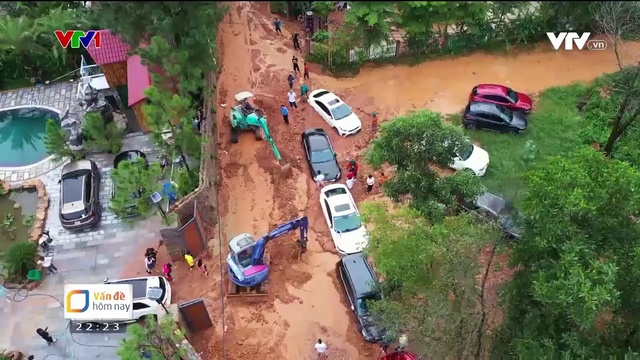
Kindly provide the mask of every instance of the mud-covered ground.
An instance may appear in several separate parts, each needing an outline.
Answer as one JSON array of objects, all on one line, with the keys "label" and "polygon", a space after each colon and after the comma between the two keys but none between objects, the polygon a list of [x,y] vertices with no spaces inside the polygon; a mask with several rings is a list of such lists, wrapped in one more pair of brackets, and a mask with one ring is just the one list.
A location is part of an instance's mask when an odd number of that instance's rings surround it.
[{"label": "mud-covered ground", "polygon": [[[226,359],[315,359],[313,344],[321,337],[328,345],[330,359],[375,359],[380,348],[363,340],[337,281],[334,268],[338,258],[320,209],[317,191],[308,170],[300,143],[300,135],[306,128],[322,127],[329,133],[342,165],[360,154],[372,137],[370,130],[371,112],[376,111],[382,120],[422,107],[445,113],[457,112],[465,105],[471,87],[480,82],[503,83],[523,92],[534,93],[551,86],[562,85],[578,80],[589,80],[604,72],[615,71],[615,58],[610,51],[557,51],[544,46],[529,53],[508,57],[479,54],[460,58],[434,61],[414,66],[365,67],[355,78],[336,79],[311,71],[310,89],[324,88],[334,92],[353,108],[363,122],[363,132],[348,138],[339,138],[309,105],[298,102],[299,109],[290,109],[290,125],[284,125],[278,106],[286,104],[287,76],[292,69],[291,58],[295,52],[302,68],[303,53],[292,50],[291,31],[302,33],[300,24],[283,21],[284,36],[275,33],[272,23],[275,17],[268,12],[268,3],[235,2],[219,29],[218,47],[223,70],[218,82],[217,113],[220,124],[218,137],[221,179],[220,192],[221,239],[211,241],[214,254],[220,251],[215,245],[220,241],[224,258],[229,239],[245,231],[259,237],[276,226],[296,217],[308,215],[310,223],[308,251],[299,262],[295,242],[297,231],[272,241],[267,247],[272,263],[267,298],[251,300],[234,298],[224,301],[224,328],[222,318],[221,285],[226,292],[228,280],[222,257],[214,255],[205,260],[209,266],[209,278],[188,270],[185,264],[176,264],[173,296],[179,301],[204,297],[215,327],[195,335],[194,346],[203,353],[203,359],[222,359],[224,349]],[[238,144],[230,143],[229,111],[235,102],[233,95],[246,89],[255,95],[254,103],[266,113],[270,130],[285,161],[292,165],[292,177],[283,177],[269,145],[255,140],[252,133],[243,133]],[[353,193],[358,202],[367,198],[364,182],[369,170],[362,166]],[[510,271],[504,267],[488,280],[489,297],[497,298],[496,287]],[[627,51],[640,50],[639,44],[627,43]],[[505,254],[494,260],[506,265]],[[299,93],[300,83],[298,77],[293,88]],[[486,261],[484,252],[479,261]],[[499,313],[494,320],[500,322]]]}]

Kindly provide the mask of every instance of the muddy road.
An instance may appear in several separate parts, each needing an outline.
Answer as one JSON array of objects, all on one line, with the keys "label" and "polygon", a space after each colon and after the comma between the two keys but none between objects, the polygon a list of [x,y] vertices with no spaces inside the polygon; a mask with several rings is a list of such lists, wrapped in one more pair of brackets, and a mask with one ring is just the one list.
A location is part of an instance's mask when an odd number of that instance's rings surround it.
[{"label": "muddy road", "polygon": [[[342,165],[359,154],[371,139],[370,128],[371,112],[377,111],[382,119],[423,107],[446,113],[457,112],[465,105],[470,89],[479,82],[499,82],[529,93],[578,80],[589,80],[604,72],[615,71],[615,58],[611,52],[559,51],[544,47],[527,54],[505,57],[480,54],[456,59],[434,61],[414,66],[365,67],[355,78],[337,79],[312,72],[308,85],[311,90],[325,88],[338,94],[356,111],[363,123],[363,132],[348,138],[338,138],[332,130],[308,104],[298,103],[299,109],[290,109],[290,126],[283,123],[278,106],[286,104],[287,76],[292,69],[291,56],[297,54],[302,69],[303,52],[294,52],[290,36],[293,31],[301,33],[301,24],[283,21],[283,35],[276,34],[272,25],[274,16],[268,13],[268,3],[235,2],[219,28],[218,48],[223,70],[218,82],[217,107],[219,126],[218,139],[222,181],[220,185],[221,245],[225,257],[229,239],[245,231],[259,237],[280,224],[306,214],[310,221],[308,252],[298,261],[295,242],[297,231],[273,240],[267,246],[271,261],[269,295],[261,300],[229,299],[225,300],[225,327],[221,320],[220,286],[226,288],[228,281],[225,264],[221,280],[221,259],[215,255],[207,261],[211,273],[208,278],[189,273],[184,264],[177,264],[174,291],[178,300],[205,297],[214,323],[214,328],[196,335],[194,343],[205,359],[222,359],[224,338],[225,359],[315,359],[313,344],[321,337],[328,345],[330,359],[375,359],[379,348],[363,340],[337,281],[334,267],[339,258],[334,248],[319,206],[318,194],[303,156],[299,135],[306,129],[320,127],[329,133]],[[265,112],[270,130],[285,161],[292,166],[292,177],[283,177],[270,146],[264,141],[256,141],[251,132],[242,134],[237,144],[230,143],[229,110],[235,104],[234,95],[245,90],[254,93],[254,104]],[[364,184],[367,172],[361,169],[353,193],[358,201],[365,199]],[[631,51],[640,50],[640,45],[630,42],[626,48]],[[293,89],[299,94],[300,82],[297,78]]]}]

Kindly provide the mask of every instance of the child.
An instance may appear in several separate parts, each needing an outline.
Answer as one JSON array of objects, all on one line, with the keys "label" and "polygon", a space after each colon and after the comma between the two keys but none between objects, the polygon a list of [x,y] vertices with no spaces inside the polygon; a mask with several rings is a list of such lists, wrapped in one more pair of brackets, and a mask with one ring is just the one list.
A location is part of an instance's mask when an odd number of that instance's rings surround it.
[{"label": "child", "polygon": [[172,281],[172,264],[168,263],[166,263],[165,265],[164,263],[163,271],[167,280],[170,281]]},{"label": "child", "polygon": [[184,257],[187,262],[189,266],[189,269],[190,271],[193,270],[194,266],[194,259],[192,255],[189,251],[187,251]]},{"label": "child", "polygon": [[152,272],[154,269],[156,265],[156,259],[151,256],[147,256],[145,259],[145,263],[146,271],[148,274],[152,274]]},{"label": "child", "polygon": [[196,265],[199,271],[200,271],[206,276],[208,276],[208,272],[206,264],[204,263],[202,259],[198,259]]},{"label": "child", "polygon": [[374,135],[377,133],[378,129],[378,121],[376,112],[373,112],[372,115],[372,122],[371,126],[373,135]]}]

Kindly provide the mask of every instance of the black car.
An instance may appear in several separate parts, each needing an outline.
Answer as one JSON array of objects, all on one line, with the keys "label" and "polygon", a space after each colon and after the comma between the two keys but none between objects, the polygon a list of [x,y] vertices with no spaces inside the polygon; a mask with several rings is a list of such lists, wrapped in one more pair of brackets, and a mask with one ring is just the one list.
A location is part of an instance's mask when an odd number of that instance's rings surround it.
[{"label": "black car", "polygon": [[[136,150],[132,150],[126,151],[120,153],[115,156],[113,164],[114,169],[118,168],[119,164],[125,161],[134,162],[139,158],[144,159],[145,168],[148,168],[149,164],[146,156],[143,152]],[[132,200],[138,198],[142,195],[136,192],[131,194],[132,202],[127,205],[126,209],[131,211],[126,211],[127,217],[138,215],[133,209],[135,208],[135,202]],[[115,195],[116,187],[112,185],[112,199]]]},{"label": "black car", "polygon": [[486,218],[497,223],[508,239],[515,239],[519,238],[521,232],[516,223],[517,211],[509,204],[499,196],[486,192],[477,197],[473,203],[463,203],[463,209],[475,215]]},{"label": "black car", "polygon": [[522,112],[512,111],[500,105],[491,103],[481,102],[470,102],[465,109],[462,120],[464,127],[471,130],[478,128],[499,132],[516,133],[523,132],[527,127],[528,122],[525,116]]},{"label": "black car", "polygon": [[376,326],[368,310],[368,303],[381,299],[381,294],[379,288],[379,283],[371,266],[364,255],[361,253],[356,253],[342,258],[336,265],[339,280],[342,285],[350,305],[356,316],[358,322],[358,326],[366,340],[370,342],[378,342],[382,340],[385,333],[384,329]]},{"label": "black car", "polygon": [[331,144],[329,137],[323,129],[319,128],[305,130],[302,135],[302,143],[312,176],[315,177],[320,170],[325,176],[325,181],[335,181],[340,179],[341,175],[341,171],[336,158],[336,154]]},{"label": "black car", "polygon": [[62,176],[60,182],[60,211],[59,213],[61,224],[66,230],[78,230],[91,227],[99,223],[100,219],[99,191],[100,179],[100,173],[95,162],[88,160],[79,160],[65,165],[62,170]]}]

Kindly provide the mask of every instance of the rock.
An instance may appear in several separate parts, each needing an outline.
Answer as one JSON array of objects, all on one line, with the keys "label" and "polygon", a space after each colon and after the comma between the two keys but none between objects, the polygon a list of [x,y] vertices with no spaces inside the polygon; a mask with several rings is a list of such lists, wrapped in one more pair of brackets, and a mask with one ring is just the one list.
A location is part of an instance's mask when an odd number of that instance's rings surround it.
[{"label": "rock", "polygon": [[5,181],[0,180],[0,183],[2,187],[2,194],[4,194],[8,193],[11,189],[11,187],[9,183]]},{"label": "rock", "polygon": [[38,180],[36,187],[38,195],[39,198],[46,197],[46,189],[43,183],[41,183],[43,182]]},{"label": "rock", "polygon": [[61,127],[65,133],[65,139],[70,148],[75,151],[83,149],[83,143],[82,122],[79,117],[75,114],[70,114],[69,117],[61,122]]},{"label": "rock", "polygon": [[24,182],[22,185],[23,188],[27,189],[36,188],[41,181],[37,179],[29,179],[25,181]]},{"label": "rock", "polygon": [[35,221],[33,229],[31,232],[30,236],[30,240],[35,242],[39,240],[42,236],[43,231],[44,227],[44,221]]},{"label": "rock", "polygon": [[21,207],[19,203],[16,202],[13,206],[14,209],[19,209]]},{"label": "rock", "polygon": [[44,220],[46,217],[47,213],[47,209],[42,209],[38,208],[36,212],[36,219],[40,220]]},{"label": "rock", "polygon": [[45,210],[45,212],[49,204],[49,200],[48,196],[44,195],[39,199],[37,206],[37,211],[41,210]]},{"label": "rock", "polygon": [[113,116],[114,116],[114,120],[113,120],[116,124],[117,128],[122,131],[124,131],[127,127],[127,121],[126,117],[122,114],[114,113]]}]

